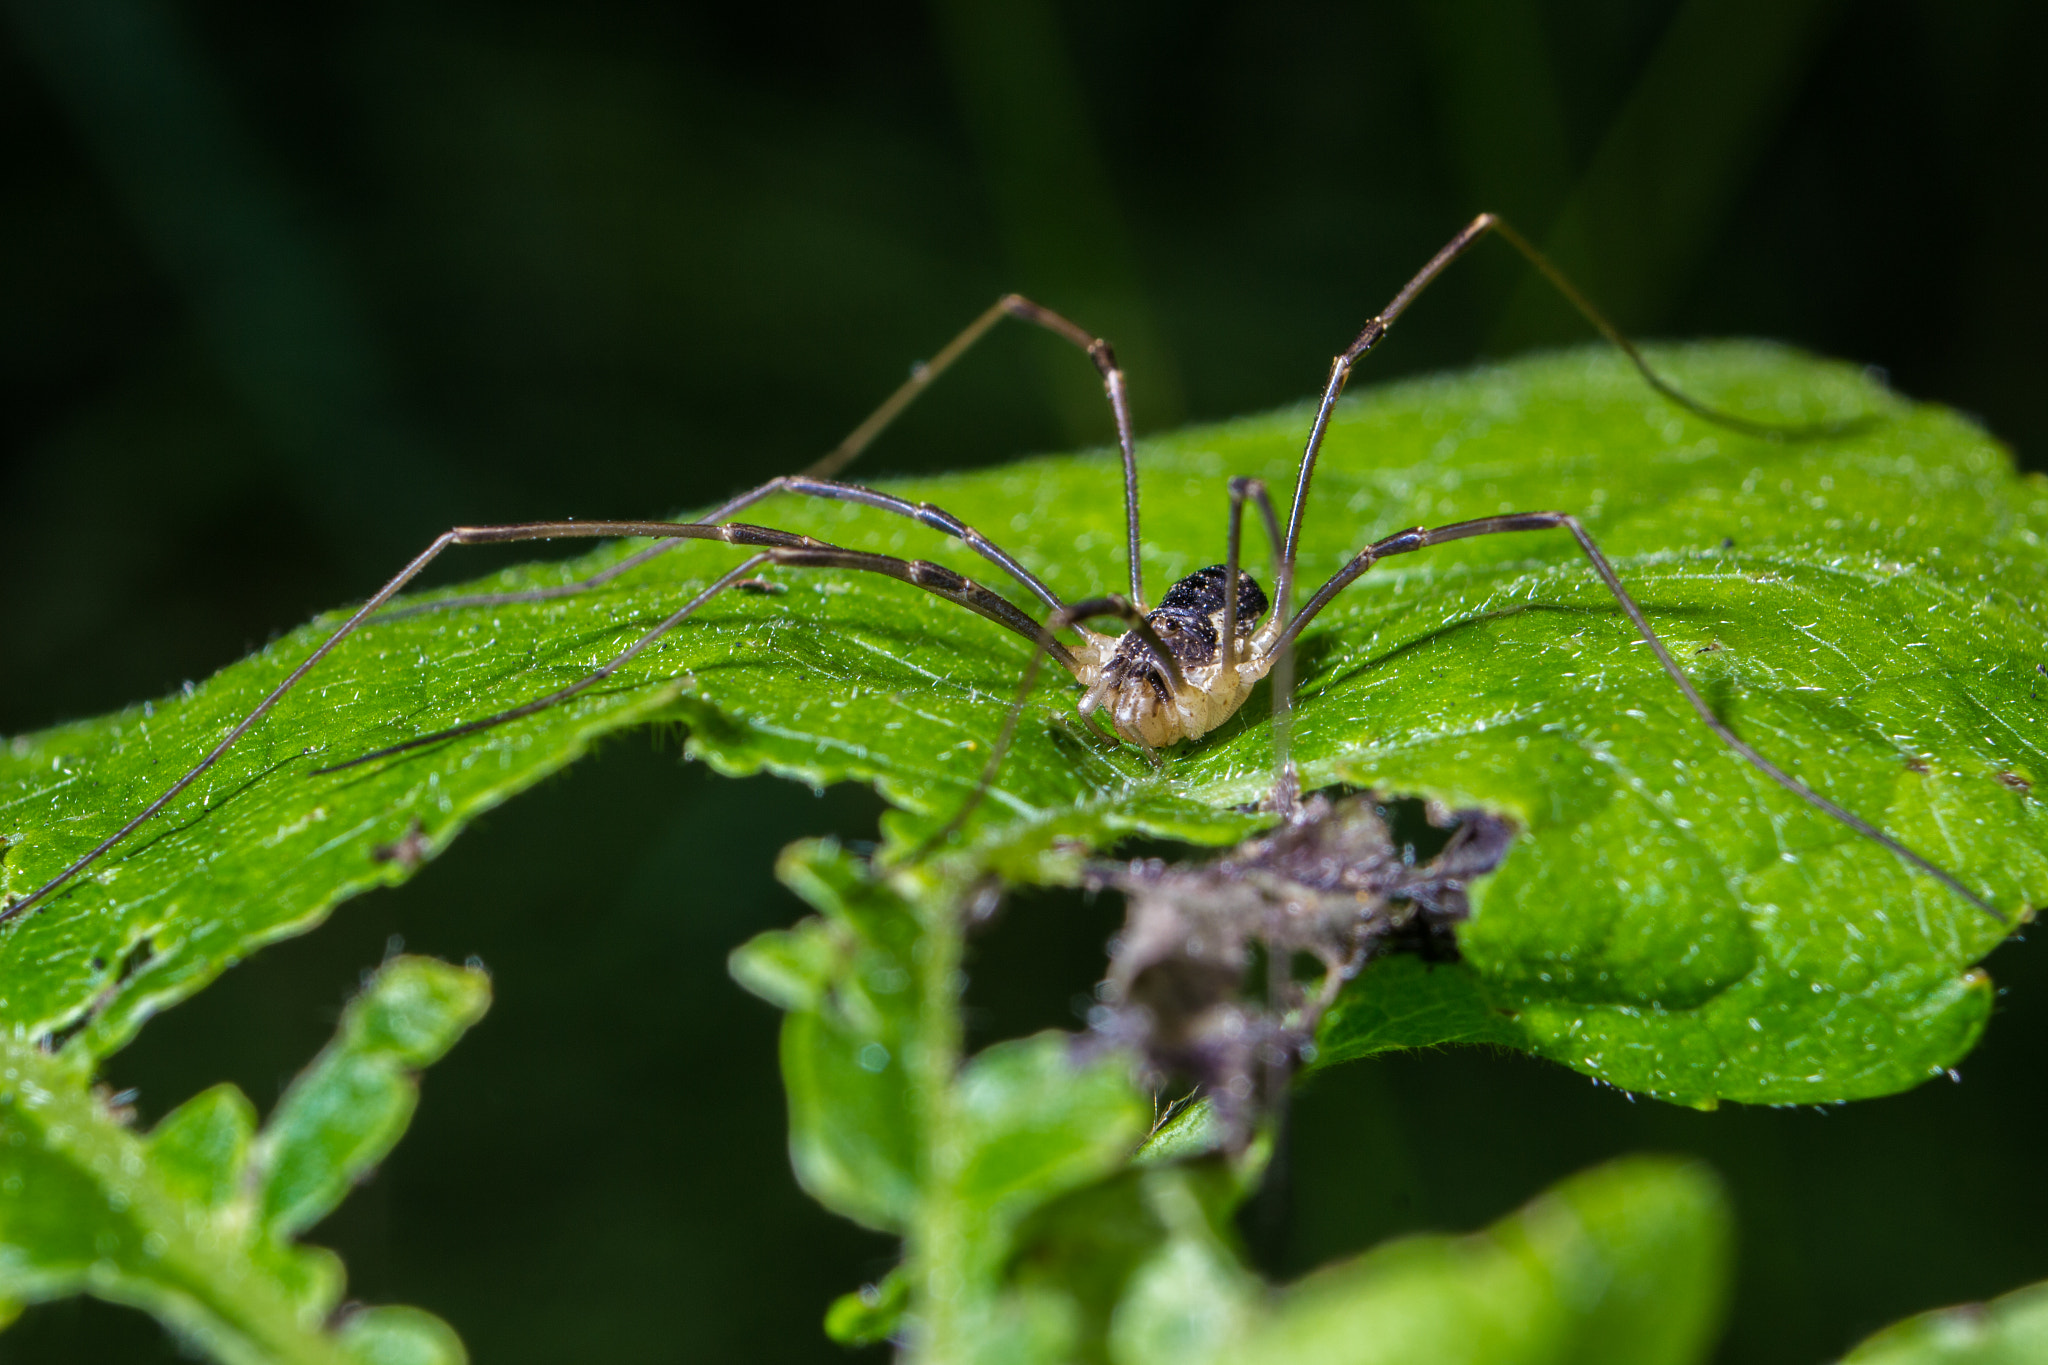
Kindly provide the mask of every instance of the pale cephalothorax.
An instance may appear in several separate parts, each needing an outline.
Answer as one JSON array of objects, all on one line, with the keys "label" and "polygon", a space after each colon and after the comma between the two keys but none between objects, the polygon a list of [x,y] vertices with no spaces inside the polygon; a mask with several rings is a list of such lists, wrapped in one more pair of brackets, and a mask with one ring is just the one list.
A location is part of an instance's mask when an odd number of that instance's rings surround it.
[{"label": "pale cephalothorax", "polygon": [[[1410,528],[1368,543],[1293,611],[1293,575],[1315,467],[1334,411],[1356,362],[1376,346],[1426,285],[1489,231],[1512,244],[1632,361],[1648,385],[1679,406],[1732,430],[1782,437],[1802,430],[1747,421],[1703,405],[1665,382],[1630,343],[1531,245],[1493,215],[1482,214],[1450,240],[1334,360],[1302,451],[1285,532],[1262,482],[1230,479],[1226,560],[1182,579],[1148,612],[1142,578],[1137,458],[1123,375],[1108,344],[1060,315],[1016,294],[1000,299],[928,361],[837,448],[802,474],[771,479],[693,521],[552,521],[451,529],[437,538],[357,610],[221,739],[146,807],[24,898],[0,910],[1,924],[41,904],[148,821],[202,775],[350,635],[371,625],[388,603],[450,546],[598,537],[649,537],[655,542],[582,581],[552,588],[445,599],[406,611],[449,611],[547,600],[592,590],[687,541],[714,540],[753,551],[597,670],[568,686],[506,711],[347,760],[343,768],[516,721],[596,687],[727,589],[758,586],[762,566],[853,571],[893,578],[973,611],[1032,642],[1036,651],[988,763],[951,822],[923,847],[930,849],[959,830],[989,788],[1016,729],[1042,660],[1051,658],[1077,679],[1082,717],[1105,717],[1122,739],[1150,751],[1202,737],[1238,711],[1261,679],[1271,677],[1279,808],[1291,811],[1293,782],[1286,756],[1286,717],[1292,700],[1291,649],[1294,640],[1335,597],[1382,559],[1480,535],[1567,530],[1699,720],[1734,754],[1817,809],[1899,856],[1996,917],[2004,916],[1951,874],[1790,776],[1733,733],[1701,698],[1580,521],[1564,511],[1509,513],[1441,526]],[[1129,593],[1069,603],[1011,554],[943,508],[832,478],[923,390],[1004,316],[1034,324],[1082,349],[1099,372],[1114,421],[1122,466]],[[909,519],[958,541],[1006,575],[1047,613],[1039,620],[1011,600],[946,566],[836,546],[810,537],[728,519],[778,493],[850,503]],[[1272,599],[1239,567],[1245,503],[1258,512],[1274,552]],[[1125,634],[1104,636],[1084,627],[1103,617],[1122,621]],[[1061,632],[1079,633],[1079,645],[1064,644]]]}]

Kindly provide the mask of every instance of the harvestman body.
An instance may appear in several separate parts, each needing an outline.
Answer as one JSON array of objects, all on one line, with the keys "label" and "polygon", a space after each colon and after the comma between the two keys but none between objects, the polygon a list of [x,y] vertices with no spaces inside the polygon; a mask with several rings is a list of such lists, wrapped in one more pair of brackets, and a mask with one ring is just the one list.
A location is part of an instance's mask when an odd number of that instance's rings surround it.
[{"label": "harvestman body", "polygon": [[[1084,689],[1076,710],[1085,718],[1103,718],[1124,740],[1149,750],[1202,736],[1235,714],[1260,679],[1273,676],[1279,770],[1275,804],[1292,810],[1292,777],[1285,753],[1285,712],[1292,698],[1291,649],[1296,637],[1332,599],[1380,560],[1479,535],[1567,529],[1700,720],[1735,754],[1809,804],[1889,850],[1999,920],[2005,916],[1948,872],[1793,778],[1741,740],[1706,705],[1577,518],[1560,511],[1517,513],[1402,531],[1367,545],[1296,612],[1290,612],[1296,555],[1310,484],[1330,420],[1356,362],[1376,346],[1422,290],[1489,230],[1521,252],[1670,401],[1719,425],[1758,435],[1799,434],[1712,410],[1663,381],[1630,343],[1540,252],[1496,216],[1483,213],[1441,249],[1335,359],[1301,459],[1285,534],[1262,482],[1232,479],[1226,562],[1185,577],[1148,611],[1142,583],[1136,457],[1123,377],[1108,343],[1022,296],[1007,295],[976,319],[827,456],[801,475],[779,477],[730,500],[700,521],[545,522],[453,529],[443,534],[379,590],[187,772],[119,829],[38,889],[0,911],[0,924],[42,903],[157,813],[217,761],[309,672],[451,546],[572,538],[652,537],[657,542],[581,582],[539,590],[448,599],[420,611],[548,600],[594,589],[686,540],[717,540],[756,551],[594,673],[561,690],[501,713],[352,759],[346,767],[499,725],[549,708],[601,682],[726,589],[745,585],[763,564],[870,571],[905,581],[1001,624],[1039,647],[980,784],[938,839],[958,829],[990,784],[1020,717],[1023,697],[1045,656],[1064,666]],[[850,462],[927,386],[1005,315],[1040,326],[1084,350],[1100,373],[1115,422],[1124,475],[1129,593],[1068,604],[1010,554],[943,509],[829,478]],[[860,504],[914,520],[959,540],[1008,574],[1051,612],[1043,624],[994,592],[941,565],[842,548],[802,535],[726,519],[774,494],[783,492]],[[1257,508],[1275,548],[1277,565],[1272,602],[1239,564],[1244,503]],[[1121,636],[1096,634],[1084,621],[1118,619],[1128,628]],[[1065,629],[1080,635],[1072,648],[1054,634]]]}]

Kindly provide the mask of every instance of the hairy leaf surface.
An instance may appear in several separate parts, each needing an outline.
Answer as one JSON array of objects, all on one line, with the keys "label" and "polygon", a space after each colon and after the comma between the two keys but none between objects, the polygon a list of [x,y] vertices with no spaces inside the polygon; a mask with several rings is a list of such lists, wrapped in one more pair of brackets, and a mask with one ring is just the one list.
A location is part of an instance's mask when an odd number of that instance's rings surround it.
[{"label": "hairy leaf surface", "polygon": [[[1897,1091],[1954,1062],[1984,1026],[1991,987],[1974,968],[2003,927],[1745,768],[1700,728],[1564,534],[1487,537],[1388,562],[1338,600],[1303,637],[1296,750],[1311,784],[1341,781],[1503,811],[1524,830],[1503,868],[1475,894],[1457,1036],[1471,1037],[1474,1000],[1522,1045],[1618,1085],[1684,1100],[1820,1101]],[[2048,776],[2048,706],[2034,694],[2048,650],[2048,491],[1961,417],[1898,399],[1855,370],[1752,344],[1660,351],[1657,361],[1694,393],[1756,419],[1848,421],[1828,438],[1771,441],[1742,436],[1677,412],[1604,351],[1567,353],[1372,391],[1346,404],[1331,432],[1301,546],[1309,586],[1370,538],[1407,525],[1550,507],[1579,513],[1720,714],[1769,756],[1953,870],[2011,913],[2048,898],[2048,834],[2033,787]],[[900,842],[937,827],[973,787],[1030,647],[995,625],[898,582],[840,572],[770,570],[782,595],[728,594],[584,699],[502,729],[323,777],[311,769],[534,698],[598,665],[738,557],[727,547],[687,545],[597,592],[554,602],[405,615],[352,639],[204,780],[65,896],[0,933],[0,1018],[38,1032],[80,1025],[71,1045],[98,1054],[261,943],[305,929],[346,895],[406,876],[477,814],[572,760],[606,731],[666,719],[688,724],[691,752],[727,771],[871,782],[901,810],[889,827]],[[1266,689],[1230,724],[1154,766],[1129,748],[1104,753],[1070,725],[1072,685],[1047,675],[965,853],[1019,877],[1073,876],[1073,842],[1103,846],[1127,830],[1215,843],[1243,836],[1270,775]],[[30,890],[147,801],[310,649],[334,618],[291,634],[180,698],[14,740],[0,758],[0,877],[10,895]],[[1000,540],[1069,599],[1119,587],[1121,530],[1114,462],[1094,453],[903,485]],[[1309,415],[1301,408],[1157,437],[1143,445],[1148,592],[1222,556],[1226,477],[1255,473],[1285,494]],[[917,524],[863,508],[782,498],[749,516],[863,549],[936,559],[1032,603],[993,566]],[[628,550],[493,577],[491,589],[568,582]],[[1397,998],[1367,1011],[1415,1017]]]}]

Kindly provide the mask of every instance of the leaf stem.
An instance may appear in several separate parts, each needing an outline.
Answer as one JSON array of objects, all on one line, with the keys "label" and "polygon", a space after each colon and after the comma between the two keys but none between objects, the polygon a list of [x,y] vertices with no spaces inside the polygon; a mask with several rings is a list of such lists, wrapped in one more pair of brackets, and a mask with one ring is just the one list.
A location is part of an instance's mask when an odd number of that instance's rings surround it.
[{"label": "leaf stem", "polygon": [[900,887],[917,907],[923,931],[916,951],[921,1001],[915,1056],[911,1060],[923,1165],[920,1198],[907,1249],[913,1288],[909,1360],[930,1365],[964,1358],[969,1286],[963,1281],[971,1250],[967,1211],[957,1193],[965,1149],[958,1119],[956,1086],[963,1054],[961,1008],[965,984],[963,964],[966,891],[958,886],[931,881]]}]

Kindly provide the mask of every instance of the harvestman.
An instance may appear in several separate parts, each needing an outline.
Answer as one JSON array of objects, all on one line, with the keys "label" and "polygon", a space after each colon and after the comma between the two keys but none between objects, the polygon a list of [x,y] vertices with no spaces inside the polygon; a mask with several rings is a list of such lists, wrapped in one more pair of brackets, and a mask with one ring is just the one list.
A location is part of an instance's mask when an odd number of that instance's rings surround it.
[{"label": "harvestman", "polygon": [[[1732,732],[1708,707],[1578,519],[1562,510],[1515,513],[1399,532],[1369,544],[1290,615],[1296,554],[1312,476],[1334,409],[1356,363],[1378,344],[1423,289],[1489,230],[1501,236],[1543,274],[1665,399],[1724,427],[1762,436],[1787,432],[1706,407],[1660,378],[1632,344],[1531,244],[1495,215],[1481,214],[1440,250],[1334,360],[1303,454],[1284,536],[1263,482],[1231,480],[1226,562],[1185,577],[1148,611],[1141,577],[1139,499],[1134,441],[1122,373],[1107,342],[1022,296],[1007,295],[978,317],[829,454],[802,474],[778,477],[731,499],[700,521],[557,521],[452,529],[442,534],[362,605],[196,764],[124,825],[30,895],[0,910],[2,923],[43,902],[156,814],[205,772],[309,672],[451,546],[573,538],[652,537],[655,543],[580,582],[530,591],[454,598],[431,605],[433,610],[548,600],[594,589],[686,540],[716,540],[756,551],[596,671],[567,687],[507,711],[367,754],[344,768],[492,727],[553,707],[604,680],[725,590],[748,583],[762,565],[859,570],[897,578],[989,618],[1037,645],[1032,671],[1046,655],[1067,669],[1084,689],[1077,709],[1084,719],[1104,715],[1119,736],[1147,751],[1206,734],[1235,713],[1260,679],[1273,674],[1276,720],[1291,701],[1291,644],[1333,598],[1382,559],[1476,536],[1555,529],[1568,531],[1701,722],[1736,755],[1810,805],[1889,850],[2002,922],[2003,914],[1945,870],[1784,772]],[[829,478],[852,461],[924,388],[1006,315],[1039,326],[1083,349],[1099,371],[1114,419],[1123,470],[1130,592],[1068,604],[1008,553],[944,509]],[[1009,575],[1051,612],[1044,625],[995,592],[943,566],[860,551],[728,518],[778,492],[860,504],[908,518],[959,540]],[[1276,548],[1274,605],[1239,565],[1244,504],[1254,503]],[[1020,695],[978,788],[942,835],[956,829],[987,787],[1018,722]],[[1098,634],[1081,623],[1106,617],[1128,627],[1122,636]],[[1290,767],[1279,754],[1279,804],[1290,803]],[[1081,638],[1070,648],[1053,633],[1069,628]]]}]

